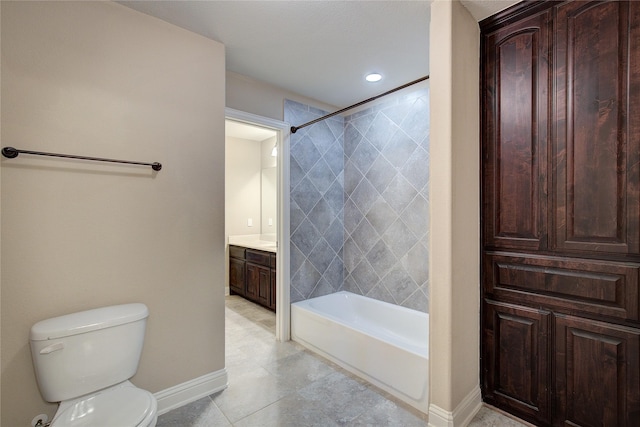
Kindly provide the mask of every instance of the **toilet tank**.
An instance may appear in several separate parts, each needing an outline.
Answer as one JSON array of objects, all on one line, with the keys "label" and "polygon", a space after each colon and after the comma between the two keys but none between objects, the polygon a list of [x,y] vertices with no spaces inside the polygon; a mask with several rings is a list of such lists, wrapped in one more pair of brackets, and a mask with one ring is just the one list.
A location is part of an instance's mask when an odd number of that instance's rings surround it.
[{"label": "toilet tank", "polygon": [[32,326],[30,333],[30,345],[37,381],[43,398],[50,402],[58,402],[75,398],[110,386],[124,381],[132,377],[137,369],[143,346],[148,309],[143,303],[134,303],[100,308],[66,315],[41,321]]}]

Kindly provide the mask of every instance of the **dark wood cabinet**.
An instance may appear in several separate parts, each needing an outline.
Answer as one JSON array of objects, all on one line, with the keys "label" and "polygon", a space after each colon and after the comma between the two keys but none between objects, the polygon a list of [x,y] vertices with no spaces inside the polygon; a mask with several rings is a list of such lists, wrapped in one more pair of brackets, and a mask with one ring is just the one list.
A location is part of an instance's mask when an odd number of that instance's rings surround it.
[{"label": "dark wood cabinet", "polygon": [[556,314],[554,347],[556,410],[554,416],[555,425],[602,426],[640,426],[640,373],[638,360],[640,356],[640,333],[638,329],[581,318]]},{"label": "dark wood cabinet", "polygon": [[231,294],[239,295],[272,310],[276,310],[276,284],[275,280],[276,274],[276,255],[272,253],[231,245],[229,250],[230,256],[229,263],[229,286]]},{"label": "dark wood cabinet", "polygon": [[230,293],[243,295],[245,292],[245,248],[234,246],[229,246],[229,283]]},{"label": "dark wood cabinet", "polygon": [[250,299],[255,300],[264,306],[269,307],[271,298],[270,268],[250,263],[246,263],[246,269],[247,274],[246,283],[246,296]]},{"label": "dark wood cabinet", "polygon": [[638,224],[640,217],[638,198],[638,169],[640,138],[629,135],[629,126],[638,126],[638,93],[630,92],[629,83],[632,76],[630,66],[640,67],[638,19],[639,6],[633,2],[570,2],[558,6],[555,11],[555,62],[553,80],[555,90],[550,101],[555,105],[554,117],[552,162],[553,172],[552,202],[554,207],[554,246],[561,251],[596,253],[638,253]]},{"label": "dark wood cabinet", "polygon": [[535,250],[547,248],[547,153],[549,116],[548,112],[550,37],[549,10],[487,34],[484,39],[483,119],[484,143],[482,154],[483,158],[484,198],[483,237],[486,246]]},{"label": "dark wood cabinet", "polygon": [[487,301],[483,312],[484,334],[484,382],[485,398],[490,398],[495,405],[528,415],[528,419],[543,422],[549,422],[549,391],[547,386],[549,363],[548,363],[550,328],[550,312],[522,306],[494,301]]},{"label": "dark wood cabinet", "polygon": [[482,383],[483,399],[539,426],[640,426],[640,171],[640,2],[613,1],[524,2],[482,22],[481,102],[482,108],[482,275]]}]

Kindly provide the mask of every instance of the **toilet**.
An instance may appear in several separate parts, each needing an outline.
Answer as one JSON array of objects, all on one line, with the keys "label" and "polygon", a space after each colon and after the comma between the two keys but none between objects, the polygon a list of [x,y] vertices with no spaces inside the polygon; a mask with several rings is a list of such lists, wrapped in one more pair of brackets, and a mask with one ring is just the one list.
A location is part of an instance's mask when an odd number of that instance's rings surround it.
[{"label": "toilet", "polygon": [[135,386],[128,380],[136,373],[143,346],[148,308],[142,303],[133,303],[100,308],[66,315],[41,321],[32,326],[30,333],[30,342],[32,357],[39,389],[44,399],[50,402],[60,402],[58,409],[51,422],[51,427],[114,427],[155,427],[157,420],[157,402],[152,393]]}]

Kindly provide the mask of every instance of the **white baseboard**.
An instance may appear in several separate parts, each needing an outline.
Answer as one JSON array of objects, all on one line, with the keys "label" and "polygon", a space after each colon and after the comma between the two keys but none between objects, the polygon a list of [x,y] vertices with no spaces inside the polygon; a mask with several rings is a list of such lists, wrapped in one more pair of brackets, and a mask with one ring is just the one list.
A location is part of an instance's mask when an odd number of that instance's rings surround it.
[{"label": "white baseboard", "polygon": [[228,377],[226,368],[202,376],[158,392],[154,394],[158,402],[158,416],[189,403],[227,388],[228,384]]},{"label": "white baseboard", "polygon": [[458,427],[467,426],[482,406],[481,388],[477,387],[468,394],[452,412],[447,411],[433,404],[429,405],[429,427]]}]

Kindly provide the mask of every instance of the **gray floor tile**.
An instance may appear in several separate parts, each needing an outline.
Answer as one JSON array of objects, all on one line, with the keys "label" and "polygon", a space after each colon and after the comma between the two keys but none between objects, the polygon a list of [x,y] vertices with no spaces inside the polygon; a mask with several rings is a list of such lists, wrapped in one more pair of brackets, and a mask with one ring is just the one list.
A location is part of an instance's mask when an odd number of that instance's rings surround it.
[{"label": "gray floor tile", "polygon": [[[397,401],[386,393],[370,385],[323,358],[315,355],[294,342],[279,343],[275,339],[275,314],[238,296],[227,296],[226,301],[226,366],[229,377],[229,388],[159,416],[157,427],[207,427],[211,426],[260,427],[298,427],[313,426],[324,427],[343,426],[418,427],[427,425],[427,416]],[[469,425],[473,427],[524,427],[529,426],[485,405]]]},{"label": "gray floor tile", "polygon": [[235,422],[273,403],[288,394],[292,393],[291,389],[284,386],[278,382],[277,378],[269,373],[261,367],[253,367],[244,370],[237,368],[229,371],[229,387],[225,390],[212,396],[214,402],[227,417],[231,422]]},{"label": "gray floor tile", "polygon": [[380,403],[353,420],[350,426],[375,426],[398,427],[423,427],[427,425],[427,416],[419,416],[389,400],[385,399]]},{"label": "gray floor tile", "polygon": [[300,395],[322,407],[323,412],[341,425],[348,425],[359,416],[380,404],[386,399],[379,393],[361,382],[354,379],[340,372],[335,372],[314,382],[299,391]]},{"label": "gray floor tile", "polygon": [[283,398],[263,409],[235,423],[234,426],[241,427],[284,427],[289,426],[312,427],[331,427],[340,425],[334,421],[332,417],[326,415],[321,406],[303,397],[299,393],[294,393]]},{"label": "gray floor tile", "polygon": [[334,372],[334,369],[326,363],[304,351],[299,351],[287,357],[279,359],[265,365],[265,369],[277,378],[280,383],[292,390],[298,390]]},{"label": "gray floor tile", "polygon": [[531,426],[530,424],[521,422],[487,406],[483,406],[474,418],[469,425],[469,427],[522,427]]},{"label": "gray floor tile", "polygon": [[232,426],[229,421],[214,403],[210,397],[205,397],[185,406],[178,408],[159,417],[156,427],[180,427],[191,426],[189,427]]}]

